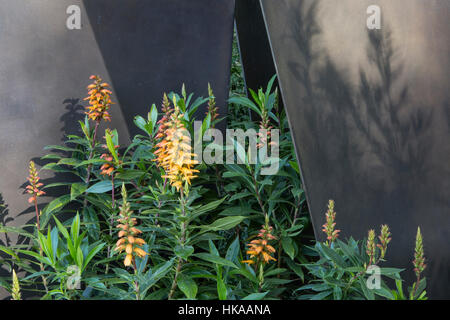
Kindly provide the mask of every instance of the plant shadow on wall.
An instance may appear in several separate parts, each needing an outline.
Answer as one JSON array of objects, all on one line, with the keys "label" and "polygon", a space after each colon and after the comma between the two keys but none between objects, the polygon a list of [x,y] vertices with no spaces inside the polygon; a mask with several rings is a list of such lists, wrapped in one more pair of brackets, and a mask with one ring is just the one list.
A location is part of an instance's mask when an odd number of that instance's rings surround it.
[{"label": "plant shadow on wall", "polygon": [[[412,223],[392,223],[399,220],[398,214],[417,207],[417,186],[429,182],[425,180],[431,168],[429,153],[434,145],[429,139],[433,114],[431,109],[423,108],[417,101],[412,101],[408,86],[402,78],[404,66],[393,45],[391,33],[386,25],[380,30],[366,31],[367,47],[365,51],[366,64],[359,69],[359,75],[355,85],[350,74],[333,60],[323,40],[322,27],[318,23],[322,7],[320,1],[301,1],[279,4],[289,7],[284,10],[292,15],[282,40],[296,46],[294,50],[300,54],[286,62],[289,74],[293,76],[292,83],[299,83],[302,99],[298,111],[292,110],[291,116],[302,120],[298,127],[293,129],[295,139],[303,142],[299,144],[300,157],[304,168],[304,180],[308,186],[311,210],[319,212],[328,198],[338,198],[345,209],[346,221],[345,235],[363,236],[362,229],[385,223],[394,225],[393,233],[396,237],[394,248],[387,258],[392,265],[400,262],[395,252],[399,248],[411,248],[411,239],[406,236],[412,234],[417,226]],[[380,211],[392,210],[391,203],[400,208],[387,217],[388,221],[380,221],[381,215],[366,215],[364,221],[350,217],[365,209],[360,202],[351,199],[365,199],[364,203],[376,203]]]},{"label": "plant shadow on wall", "polygon": [[75,125],[84,119],[85,114],[84,113],[84,107],[81,103],[79,98],[66,98],[63,103],[67,112],[60,117],[60,121],[64,124],[61,130],[64,134],[64,138],[69,134],[77,134],[81,133],[79,127]]},{"label": "plant shadow on wall", "polygon": [[[299,16],[304,2],[293,5],[290,11],[295,18],[289,19],[294,22],[287,38],[296,44],[301,56],[298,60],[287,62],[298,83],[303,86],[305,94],[301,116],[307,128],[301,131],[317,146],[308,150],[310,159],[329,159],[329,162],[339,162],[339,170],[330,165],[321,165],[320,181],[326,181],[336,192],[344,186],[345,190],[367,190],[372,188],[367,185],[362,188],[358,186],[368,180],[361,165],[362,161],[368,159],[370,165],[377,169],[389,170],[384,174],[394,180],[380,181],[380,186],[372,191],[378,191],[382,188],[391,189],[397,186],[402,189],[391,191],[391,198],[401,202],[411,198],[409,189],[427,173],[430,165],[427,161],[427,155],[432,147],[432,142],[426,139],[429,134],[433,110],[422,108],[411,108],[404,110],[410,102],[408,86],[402,83],[401,75],[404,67],[399,61],[394,62],[395,54],[391,39],[391,33],[386,26],[379,30],[368,31],[367,64],[364,69],[360,69],[359,83],[356,87],[348,80],[350,77],[336,65],[324,50],[316,49],[321,42],[321,30],[316,18],[321,1],[314,1],[303,16]],[[369,80],[368,72],[378,75],[380,80]]]}]

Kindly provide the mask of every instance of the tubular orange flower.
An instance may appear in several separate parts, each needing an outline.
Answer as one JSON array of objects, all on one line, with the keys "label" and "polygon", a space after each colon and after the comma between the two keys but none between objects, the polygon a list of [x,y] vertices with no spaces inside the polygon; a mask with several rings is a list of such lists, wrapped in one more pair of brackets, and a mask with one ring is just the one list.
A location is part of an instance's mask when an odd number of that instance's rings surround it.
[{"label": "tubular orange flower", "polygon": [[258,239],[253,240],[246,246],[250,246],[246,253],[250,256],[250,259],[242,261],[243,263],[252,264],[256,264],[260,262],[264,264],[268,263],[271,261],[278,261],[271,255],[277,251],[269,244],[270,239],[275,241],[276,237],[272,235],[273,228],[266,223],[266,225],[263,225],[262,228],[258,234]]},{"label": "tubular orange flower", "polygon": [[329,199],[328,210],[326,213],[326,222],[323,226],[323,230],[327,235],[327,239],[326,244],[330,246],[332,242],[336,240],[338,237],[340,230],[336,230],[334,229],[336,224],[335,221],[336,213],[334,210],[334,201]]},{"label": "tubular orange flower", "polygon": [[133,265],[134,267],[135,256],[143,257],[147,254],[140,246],[144,245],[145,241],[141,238],[137,238],[136,235],[143,233],[135,227],[136,223],[136,219],[131,217],[132,213],[130,206],[127,200],[127,193],[124,185],[122,185],[122,190],[123,204],[120,209],[120,218],[116,220],[120,223],[117,226],[120,230],[118,235],[120,239],[117,241],[116,246],[114,250],[121,252],[125,250],[126,256],[124,261],[124,265],[127,266]]},{"label": "tubular orange flower", "polygon": [[174,106],[174,110],[167,121],[163,123],[165,129],[161,134],[162,140],[156,145],[157,149],[154,154],[158,157],[155,159],[160,167],[164,169],[165,173],[164,178],[168,178],[171,185],[175,187],[178,191],[182,188],[184,183],[190,184],[192,179],[197,177],[193,174],[200,171],[193,169],[194,165],[198,163],[195,159],[196,155],[191,152],[192,148],[190,144],[191,143],[190,136],[182,121],[183,116],[176,104],[175,97],[174,98],[173,104]]},{"label": "tubular orange flower", "polygon": [[39,182],[40,178],[39,178],[35,165],[34,161],[30,161],[29,166],[29,177],[26,179],[28,180],[30,185],[27,186],[26,189],[27,192],[32,195],[28,200],[29,203],[36,201],[38,197],[45,194],[45,192],[39,189],[39,188],[43,186],[43,184]]},{"label": "tubular orange flower", "polygon": [[108,112],[109,109],[113,103],[112,102],[110,96],[113,93],[109,90],[109,86],[107,83],[103,83],[103,80],[99,76],[93,75],[89,78],[95,81],[87,87],[88,91],[88,96],[83,100],[88,100],[90,105],[86,109],[88,110],[84,113],[87,114],[89,118],[95,121],[100,122],[101,120],[110,121],[110,116]]},{"label": "tubular orange flower", "polygon": [[29,175],[27,179],[28,180],[30,185],[26,186],[26,190],[31,196],[28,200],[29,203],[34,203],[35,210],[38,230],[40,230],[40,213],[38,209],[37,198],[40,196],[45,194],[45,192],[39,189],[44,185],[38,181],[41,179],[39,178],[35,165],[34,161],[30,161],[29,168]]}]

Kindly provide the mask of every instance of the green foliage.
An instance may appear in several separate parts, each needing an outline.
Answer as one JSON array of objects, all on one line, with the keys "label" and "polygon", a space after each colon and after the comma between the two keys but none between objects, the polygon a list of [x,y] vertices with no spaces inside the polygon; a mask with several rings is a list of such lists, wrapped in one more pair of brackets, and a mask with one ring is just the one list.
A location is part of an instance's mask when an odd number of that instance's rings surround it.
[{"label": "green foliage", "polygon": [[[43,189],[62,188],[67,192],[53,200],[41,211],[39,231],[35,225],[25,225],[20,228],[0,226],[0,232],[18,233],[26,240],[14,246],[0,248],[8,257],[4,262],[19,267],[28,274],[20,280],[22,289],[47,299],[287,299],[303,280],[303,273],[300,263],[306,261],[300,251],[302,232],[308,222],[304,193],[302,188],[284,112],[278,110],[277,91],[272,89],[273,79],[267,89],[253,95],[253,100],[242,97],[232,102],[245,108],[249,105],[270,116],[272,125],[280,130],[280,169],[275,176],[261,176],[262,164],[230,165],[197,165],[198,176],[180,192],[169,184],[162,168],[157,166],[155,152],[160,141],[156,136],[161,128],[161,117],[154,103],[146,117],[136,116],[134,123],[142,132],[133,137],[129,145],[119,145],[120,137],[116,130],[106,130],[104,134],[87,119],[79,122],[82,135],[69,134],[63,146],[53,145],[45,148],[51,152],[42,158],[48,162],[40,169],[60,173],[71,173],[78,181],[49,184]],[[267,215],[277,237],[275,262],[268,264],[261,273],[242,261],[246,259],[246,246],[257,234]],[[123,266],[126,253],[115,250],[118,239],[117,221],[123,206],[128,206],[145,243],[142,248],[147,253],[144,257],[134,256],[131,266]],[[194,138],[194,115],[198,108],[213,100],[188,94],[183,86],[180,94],[171,92],[167,97],[183,114],[182,123]],[[202,125],[201,135],[218,122],[207,114]],[[120,192],[122,184],[126,188],[127,201]],[[1,284],[10,289],[9,278]],[[247,121],[244,127],[253,127],[255,123]],[[107,168],[115,168],[109,175]]]},{"label": "green foliage", "polygon": [[[367,245],[364,241],[357,241],[352,238],[344,242],[338,239],[330,244],[323,242],[317,242],[312,249],[317,256],[317,260],[311,263],[304,264],[308,271],[313,277],[309,284],[303,286],[296,290],[299,299],[322,300],[374,300],[378,299],[399,300],[411,299],[412,300],[426,300],[425,292],[426,282],[425,278],[419,280],[419,286],[415,293],[413,292],[416,285],[409,289],[410,294],[408,298],[403,294],[401,273],[404,269],[381,267],[378,265],[383,260],[380,255],[378,260],[372,262],[368,254]],[[395,290],[390,289],[385,279],[389,279],[397,285]]]},{"label": "green foliage", "polygon": [[[329,247],[319,241],[312,249],[304,245],[313,238],[305,234],[309,221],[306,202],[286,115],[278,103],[278,91],[274,87],[275,75],[265,89],[249,90],[251,98],[243,96],[243,83],[234,51],[233,95],[230,99],[231,113],[228,122],[230,128],[252,129],[279,129],[278,160],[270,157],[251,163],[250,141],[234,142],[235,149],[245,151],[235,156],[235,164],[199,164],[194,168],[199,171],[191,182],[184,181],[181,188],[175,188],[157,159],[162,137],[166,135],[164,119],[169,113],[159,114],[156,105],[152,105],[146,117],[136,116],[133,123],[142,131],[133,137],[128,145],[121,145],[117,130],[99,131],[99,126],[86,118],[79,122],[81,135],[69,134],[63,146],[53,145],[45,148],[52,151],[41,159],[48,161],[40,170],[71,174],[76,181],[64,181],[47,185],[42,189],[61,188],[66,191],[45,206],[40,214],[40,225],[27,225],[17,228],[0,225],[0,232],[20,235],[22,241],[11,247],[0,246],[3,255],[2,266],[26,272],[26,276],[20,279],[20,289],[43,299],[242,299],[246,300],[303,298],[324,299],[373,299],[377,298],[404,299],[399,269],[381,268],[382,275],[397,280],[397,290],[391,290],[383,283],[380,290],[368,291],[365,282],[368,259],[362,243],[351,239],[346,243],[338,240]],[[214,96],[194,98],[183,86],[180,93],[170,92],[162,104],[172,104],[180,110],[182,126],[194,137],[194,115],[201,106],[213,105]],[[261,225],[272,233],[271,244],[275,261],[249,264],[248,244],[261,237]],[[409,298],[425,299],[425,280],[419,278],[410,291]],[[211,115],[212,107],[203,120],[200,133],[201,137],[221,120]],[[265,175],[263,169],[274,162],[279,166],[275,174]],[[0,279],[0,285],[12,291],[11,278]],[[139,238],[120,233],[134,226]],[[248,118],[249,109],[260,118],[257,123]],[[258,148],[273,141],[258,138]],[[131,244],[141,241],[137,255]]]}]

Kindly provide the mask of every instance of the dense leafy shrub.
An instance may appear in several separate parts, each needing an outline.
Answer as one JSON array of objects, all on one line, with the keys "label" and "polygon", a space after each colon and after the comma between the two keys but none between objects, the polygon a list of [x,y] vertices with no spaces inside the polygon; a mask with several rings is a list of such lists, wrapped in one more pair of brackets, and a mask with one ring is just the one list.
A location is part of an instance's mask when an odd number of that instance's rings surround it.
[{"label": "dense leafy shrub", "polygon": [[[425,267],[422,240],[420,229],[418,229],[416,240],[416,247],[413,264],[417,280],[409,289],[409,294],[405,297],[402,287],[402,279],[400,274],[404,269],[379,267],[380,263],[383,262],[391,238],[389,229],[387,225],[382,225],[377,244],[375,230],[370,230],[366,241],[357,241],[352,238],[345,242],[338,239],[340,230],[335,230],[335,223],[334,201],[330,200],[326,217],[326,222],[323,226],[323,230],[327,235],[327,242],[317,242],[312,250],[317,254],[318,260],[305,266],[314,278],[310,283],[301,287],[297,290],[300,299],[312,299],[316,300],[327,299],[340,300],[344,299],[359,300],[373,300],[377,298],[384,298],[392,300],[402,300],[407,299],[416,300],[426,300],[426,278],[420,278]],[[396,289],[390,289],[382,277],[390,278],[395,281]]]},{"label": "dense leafy shrub", "polygon": [[[60,182],[43,186],[34,163],[30,164],[29,188],[30,204],[36,207],[37,224],[17,228],[2,226],[1,232],[16,232],[28,240],[8,249],[12,268],[26,271],[27,275],[19,279],[22,288],[46,299],[195,299],[288,298],[304,278],[300,263],[307,261],[300,252],[301,233],[308,221],[304,204],[305,200],[284,112],[277,107],[277,91],[272,89],[273,78],[265,91],[252,92],[253,100],[243,97],[235,97],[233,102],[251,108],[261,117],[259,127],[267,129],[280,128],[280,156],[278,173],[270,176],[261,175],[262,163],[251,164],[245,154],[242,165],[196,163],[189,138],[215,127],[220,120],[211,88],[209,98],[195,98],[183,88],[181,92],[164,95],[160,115],[153,104],[146,118],[137,116],[134,124],[143,131],[134,137],[128,146],[120,145],[118,132],[109,128],[100,134],[100,123],[110,119],[108,111],[112,106],[112,93],[100,77],[92,76],[92,84],[88,88],[86,119],[79,123],[83,135],[68,135],[64,146],[47,146],[50,153],[42,158],[50,162],[40,169],[74,175],[78,181]],[[47,189],[65,187],[67,192],[49,203],[40,213],[36,201]],[[194,131],[194,115],[201,105],[207,105],[208,111],[199,133]],[[272,143],[260,137],[258,147]],[[256,127],[255,123],[247,122],[247,128]]]}]

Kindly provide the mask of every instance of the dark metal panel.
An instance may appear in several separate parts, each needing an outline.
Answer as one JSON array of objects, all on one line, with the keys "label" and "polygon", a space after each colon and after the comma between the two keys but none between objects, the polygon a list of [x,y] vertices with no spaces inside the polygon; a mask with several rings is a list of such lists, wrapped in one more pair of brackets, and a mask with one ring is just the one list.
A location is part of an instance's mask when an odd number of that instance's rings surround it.
[{"label": "dark metal panel", "polygon": [[246,87],[255,90],[261,87],[265,87],[270,79],[276,73],[268,38],[260,5],[258,0],[236,0],[235,15],[239,46],[242,62]]},{"label": "dark metal panel", "polygon": [[[148,109],[151,102],[161,100],[163,92],[178,91],[185,82],[187,92],[195,92],[196,96],[207,96],[207,85],[210,81],[215,95],[220,114],[226,115],[230,72],[232,41],[234,22],[234,0],[221,0],[217,1],[203,0],[127,0],[125,4],[123,0],[83,0],[89,18],[89,22],[95,37],[105,65],[116,89],[117,97],[121,104],[130,132],[135,133],[135,127],[132,121],[134,115]],[[203,116],[206,110],[201,108],[196,115]]]},{"label": "dark metal panel", "polygon": [[[179,90],[184,81],[188,92],[206,96],[208,81],[212,85],[221,114],[226,114],[230,71],[234,7],[234,0],[211,1],[207,0],[91,0],[87,1],[75,0],[0,0],[0,193],[9,210],[1,214],[1,220],[9,225],[21,225],[34,218],[28,207],[26,195],[22,194],[29,160],[34,158],[39,165],[43,163],[37,159],[44,154],[42,150],[45,145],[61,143],[65,134],[77,131],[77,120],[84,118],[83,101],[90,74],[98,74],[113,85],[115,104],[112,108],[112,122],[107,125],[119,129],[121,143],[126,143],[129,132],[134,133],[133,117],[137,114],[146,115],[152,102],[160,103],[163,91]],[[68,30],[66,21],[70,15],[65,12],[70,5],[78,5],[81,9],[81,29]],[[42,172],[45,184],[59,179]],[[47,203],[51,197],[47,197],[42,200]]]},{"label": "dark metal panel", "polygon": [[[385,223],[391,227],[393,236],[387,258],[390,264],[408,269],[404,273],[411,280],[413,276],[411,261],[413,257],[415,233],[418,225],[422,229],[428,265],[426,275],[429,282],[429,295],[434,298],[450,298],[450,272],[450,88],[448,76],[450,72],[450,2],[439,0],[399,0],[395,1],[379,0],[261,0],[262,6],[284,102],[286,106],[301,166],[316,236],[323,240],[321,229],[328,199],[336,200],[338,225],[344,236],[364,237],[369,228],[376,228]],[[368,30],[366,21],[369,16],[366,12],[369,5],[379,5],[381,9],[381,29]]]}]

